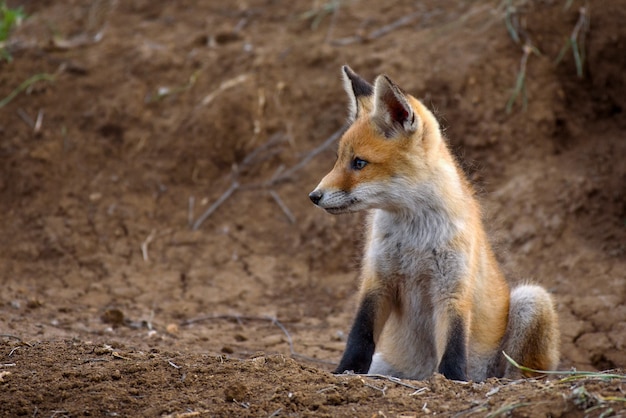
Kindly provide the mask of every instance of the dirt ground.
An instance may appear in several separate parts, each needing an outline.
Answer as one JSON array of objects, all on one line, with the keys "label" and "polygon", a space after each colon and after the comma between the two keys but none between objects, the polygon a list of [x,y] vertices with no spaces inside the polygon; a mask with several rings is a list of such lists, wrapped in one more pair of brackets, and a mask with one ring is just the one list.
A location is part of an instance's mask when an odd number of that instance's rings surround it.
[{"label": "dirt ground", "polygon": [[[362,0],[282,2],[270,0],[205,1],[15,0],[9,6],[23,5],[29,17],[12,35],[8,44],[14,60],[0,63],[0,101],[32,76],[40,76],[0,110],[0,416],[365,416],[369,417],[462,416],[626,416],[626,77],[626,1],[560,1]],[[314,207],[306,197],[335,161],[334,139],[345,123],[347,102],[339,75],[340,66],[346,63],[370,80],[383,71],[435,110],[455,151],[480,194],[490,234],[511,284],[531,280],[548,287],[557,301],[562,333],[562,370],[617,370],[619,377],[454,383],[436,375],[424,382],[330,374],[342,352],[355,307],[362,222],[360,215],[331,216]],[[513,91],[523,62],[525,41],[535,48],[525,59],[525,89],[515,98]],[[582,52],[579,68],[572,47],[560,54],[572,36]]]}]

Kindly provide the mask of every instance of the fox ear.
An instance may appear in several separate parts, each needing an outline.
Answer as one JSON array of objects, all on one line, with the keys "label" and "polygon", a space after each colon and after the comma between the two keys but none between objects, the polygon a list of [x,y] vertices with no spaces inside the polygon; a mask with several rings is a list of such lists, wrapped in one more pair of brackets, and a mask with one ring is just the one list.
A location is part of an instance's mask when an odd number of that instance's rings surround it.
[{"label": "fox ear", "polygon": [[362,110],[362,104],[360,103],[360,99],[371,96],[374,90],[373,86],[354,72],[349,66],[345,65],[342,68],[342,76],[344,88],[348,95],[350,101],[349,106],[349,121],[352,122],[356,120]]},{"label": "fox ear", "polygon": [[402,90],[392,81],[385,74],[377,77],[374,88],[374,107],[372,113],[372,119],[376,125],[383,133],[386,137],[391,138],[400,134],[409,135],[417,131],[419,119]]}]

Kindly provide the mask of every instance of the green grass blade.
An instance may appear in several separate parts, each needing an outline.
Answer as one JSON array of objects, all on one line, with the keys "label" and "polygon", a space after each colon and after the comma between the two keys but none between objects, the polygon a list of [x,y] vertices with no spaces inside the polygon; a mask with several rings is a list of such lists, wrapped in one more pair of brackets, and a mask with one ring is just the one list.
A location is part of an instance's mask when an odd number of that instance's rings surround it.
[{"label": "green grass blade", "polygon": [[575,39],[571,39],[572,50],[575,62],[577,75],[580,78],[584,77],[583,76],[583,64],[577,40]]},{"label": "green grass blade", "polygon": [[9,103],[19,94],[35,83],[39,81],[54,81],[55,77],[56,76],[45,73],[41,73],[33,76],[23,82],[7,96],[0,102],[0,108],[4,107]]},{"label": "green grass blade", "polygon": [[517,403],[513,404],[505,405],[504,406],[493,412],[487,415],[486,418],[494,418],[506,413],[508,413],[513,410],[520,407],[528,406],[533,405],[530,403]]},{"label": "green grass blade", "polygon": [[571,43],[569,39],[568,39],[565,44],[561,49],[555,61],[556,64],[560,63],[560,62],[563,58],[567,52],[567,50],[571,47]]},{"label": "green grass blade", "polygon": [[512,108],[520,93],[524,94],[525,82],[525,71],[521,70],[518,74],[513,92],[506,105],[506,114],[511,113]]},{"label": "green grass blade", "polygon": [[520,44],[520,38],[512,18],[516,11],[516,10],[512,3],[512,0],[504,0],[505,15],[504,19],[506,28],[511,38],[515,43]]},{"label": "green grass blade", "polygon": [[626,380],[626,375],[586,371],[556,371],[540,370],[534,369],[521,365],[511,358],[504,350],[502,353],[504,355],[508,362],[518,369],[523,371],[540,374],[555,375],[569,375],[569,376],[558,381],[558,383],[579,379],[586,378],[616,379],[621,379]]}]

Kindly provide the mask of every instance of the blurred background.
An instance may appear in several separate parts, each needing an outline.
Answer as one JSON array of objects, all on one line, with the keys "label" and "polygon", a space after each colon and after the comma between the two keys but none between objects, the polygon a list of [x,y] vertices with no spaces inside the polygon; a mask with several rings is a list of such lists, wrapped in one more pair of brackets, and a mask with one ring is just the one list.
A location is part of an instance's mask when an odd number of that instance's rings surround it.
[{"label": "blurred background", "polygon": [[[312,206],[307,195],[334,163],[336,143],[346,120],[347,102],[340,78],[340,65],[347,64],[368,80],[384,72],[435,112],[483,204],[485,221],[510,282],[535,281],[547,287],[557,300],[562,332],[562,368],[607,369],[626,366],[626,120],[626,38],[624,1],[588,1],[332,0],[283,2],[270,0],[230,1],[11,1],[1,2],[5,21],[0,72],[0,329],[25,339],[50,340],[72,338],[97,341],[112,338],[139,347],[163,347],[184,352],[223,353],[242,359],[256,352],[294,354],[317,367],[329,369],[340,357],[353,314],[363,228],[361,215],[331,216]],[[277,318],[290,333],[277,335],[269,318]]]}]

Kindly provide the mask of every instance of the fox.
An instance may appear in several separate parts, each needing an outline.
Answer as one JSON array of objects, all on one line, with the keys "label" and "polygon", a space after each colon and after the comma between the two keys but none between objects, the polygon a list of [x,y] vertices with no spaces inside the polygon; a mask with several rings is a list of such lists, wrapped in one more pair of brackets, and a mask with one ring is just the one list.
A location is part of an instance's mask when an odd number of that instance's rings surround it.
[{"label": "fox", "polygon": [[437,372],[452,380],[467,381],[483,381],[490,377],[516,378],[539,374],[515,366],[504,357],[503,351],[521,365],[536,371],[555,370],[559,361],[559,339],[558,320],[553,299],[546,289],[536,284],[521,284],[511,289],[500,268],[484,227],[481,210],[474,190],[451,151],[434,114],[420,101],[403,90],[385,74],[378,75],[372,85],[346,65],[342,67],[343,85],[349,99],[347,127],[339,141],[336,161],[332,169],[308,196],[315,205],[334,215],[367,211],[356,314],[340,362],[334,373],[378,374],[421,381]]}]

